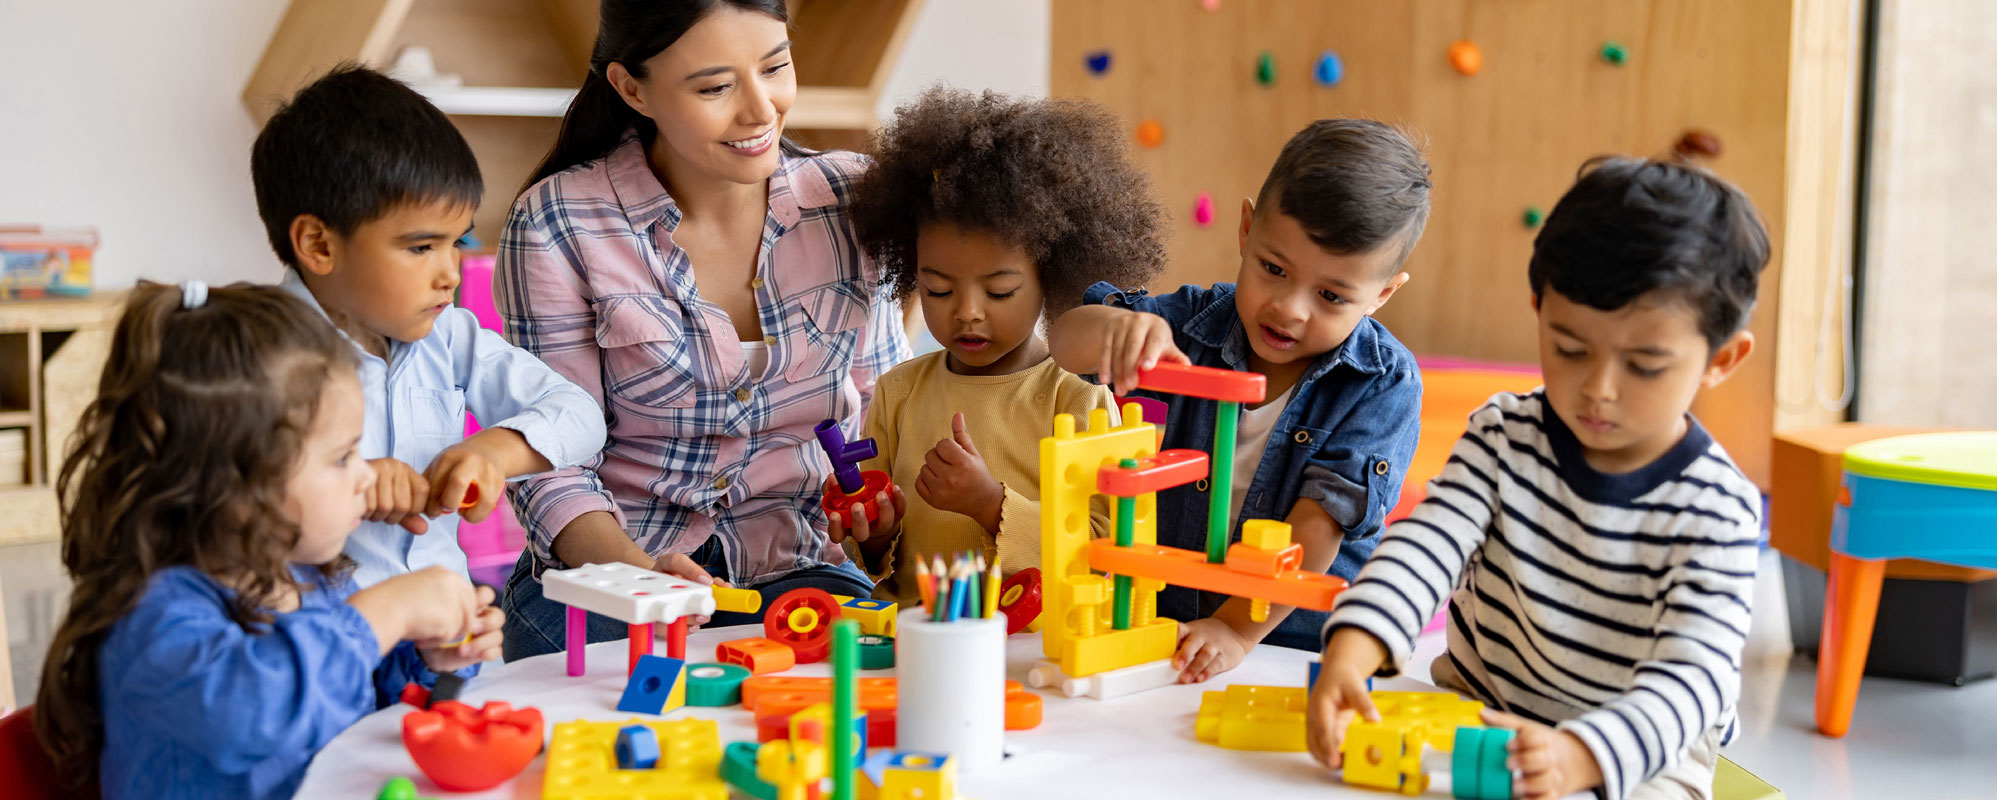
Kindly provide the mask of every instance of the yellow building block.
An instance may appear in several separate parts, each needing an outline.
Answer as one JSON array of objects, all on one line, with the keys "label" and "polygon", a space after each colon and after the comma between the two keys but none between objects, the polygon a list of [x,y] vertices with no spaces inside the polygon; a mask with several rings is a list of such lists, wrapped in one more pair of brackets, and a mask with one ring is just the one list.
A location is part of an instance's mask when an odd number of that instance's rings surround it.
[{"label": "yellow building block", "polygon": [[[1419,750],[1409,753],[1401,731],[1389,726],[1369,724],[1362,718],[1354,720],[1347,730],[1341,746],[1343,757],[1343,778],[1345,783],[1395,791],[1409,791],[1413,795],[1425,790],[1426,778],[1419,765]],[[1404,763],[1407,759],[1414,762],[1412,771],[1406,770]]]},{"label": "yellow building block", "polygon": [[777,800],[805,800],[809,795],[807,788],[826,778],[829,755],[826,747],[821,743],[797,739],[764,742],[757,753],[757,776],[775,786]]},{"label": "yellow building block", "polygon": [[[1091,575],[1086,552],[1092,533],[1089,522],[1090,500],[1097,492],[1097,470],[1126,458],[1142,458],[1156,453],[1156,426],[1143,421],[1138,405],[1128,404],[1122,409],[1124,425],[1110,429],[1106,409],[1091,410],[1086,433],[1078,433],[1074,415],[1056,415],[1052,435],[1041,440],[1040,459],[1041,477],[1043,609],[1043,652],[1072,677],[1142,663],[1146,659],[1123,661],[1117,651],[1121,645],[1099,645],[1073,649],[1070,640],[1089,637],[1106,627],[1108,592],[1096,583],[1101,578]],[[1137,497],[1132,522],[1133,542],[1148,544],[1156,542],[1156,494]],[[1105,649],[1113,651],[1108,657],[1077,665],[1075,653],[1093,653]],[[1150,633],[1140,637],[1148,647]]]},{"label": "yellow building block", "polygon": [[1300,752],[1306,749],[1305,712],[1309,692],[1306,688],[1234,685],[1223,691],[1205,691],[1196,720],[1197,739],[1228,749],[1287,752]]},{"label": "yellow building block", "polygon": [[1078,678],[1173,657],[1177,646],[1177,623],[1171,620],[1154,620],[1149,624],[1119,631],[1104,627],[1094,635],[1084,638],[1069,638],[1058,661],[1067,677]]},{"label": "yellow building block", "polygon": [[861,800],[954,800],[956,773],[956,761],[945,755],[924,753],[883,751],[869,758],[863,769],[862,779],[855,782]]},{"label": "yellow building block", "polygon": [[860,633],[892,637],[897,635],[898,606],[894,603],[866,598],[833,595],[834,600],[840,604],[841,618],[853,619],[860,623]]},{"label": "yellow building block", "polygon": [[[717,773],[722,754],[717,725],[713,720],[692,719],[649,721],[634,718],[624,722],[575,721],[556,725],[546,758],[543,800],[602,800],[643,796],[651,800],[728,800],[728,789]],[[657,734],[662,755],[654,770],[620,770],[613,750],[618,729],[641,724]]]},{"label": "yellow building block", "polygon": [[1241,543],[1258,550],[1273,551],[1284,549],[1291,543],[1291,525],[1281,521],[1264,519],[1250,519],[1241,525]]},{"label": "yellow building block", "polygon": [[1425,747],[1447,752],[1453,748],[1455,729],[1460,726],[1481,726],[1482,703],[1467,700],[1447,692],[1414,692],[1374,691],[1370,695],[1382,718],[1378,723],[1356,718],[1348,727],[1341,748],[1344,759],[1344,780],[1348,783],[1417,794],[1427,789],[1427,776],[1420,766],[1420,757]]}]

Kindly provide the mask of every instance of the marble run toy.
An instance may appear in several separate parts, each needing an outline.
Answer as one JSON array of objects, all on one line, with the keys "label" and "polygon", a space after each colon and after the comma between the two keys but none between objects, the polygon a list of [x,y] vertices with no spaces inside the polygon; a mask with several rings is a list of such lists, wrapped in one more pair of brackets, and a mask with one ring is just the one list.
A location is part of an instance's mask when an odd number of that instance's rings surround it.
[{"label": "marble run toy", "polygon": [[[1290,526],[1274,520],[1245,521],[1242,542],[1229,547],[1228,513],[1236,422],[1243,402],[1261,402],[1267,390],[1264,376],[1165,362],[1139,375],[1138,388],[1219,401],[1213,457],[1191,450],[1157,451],[1156,425],[1146,422],[1141,405],[1129,403],[1122,408],[1123,423],[1111,428],[1106,409],[1091,411],[1086,432],[1079,432],[1073,415],[1056,415],[1052,435],[1041,441],[1043,658],[1028,675],[1034,687],[1059,685],[1064,695],[1105,699],[1176,682],[1177,674],[1168,661],[1177,646],[1176,623],[1156,617],[1156,593],[1169,583],[1250,598],[1252,618],[1264,621],[1270,603],[1324,610],[1346,586],[1342,579],[1301,569],[1301,547],[1290,542]],[[1212,497],[1205,553],[1156,545],[1156,492],[1208,478]],[[1088,502],[1097,494],[1114,498],[1115,539],[1092,540],[1088,525]]]},{"label": "marble run toy", "polygon": [[761,596],[755,591],[702,584],[627,564],[609,563],[545,572],[542,577],[544,597],[568,606],[566,618],[567,675],[574,677],[585,673],[584,649],[587,643],[587,613],[593,612],[626,623],[629,627],[627,674],[636,669],[641,657],[651,652],[654,622],[668,624],[667,649],[669,657],[684,660],[688,618],[713,614],[717,610],[753,613],[761,608]]},{"label": "marble run toy", "polygon": [[814,434],[831,461],[838,492],[827,489],[821,501],[821,508],[830,516],[850,529],[853,523],[851,513],[857,506],[868,521],[877,521],[879,514],[879,503],[888,499],[893,484],[889,475],[882,470],[859,470],[858,464],[878,455],[876,444],[871,438],[847,442],[835,419],[826,419],[814,427]]},{"label": "marble run toy", "polygon": [[[722,753],[716,721],[695,719],[647,722],[635,719],[624,722],[594,722],[580,720],[556,725],[546,761],[546,773],[541,797],[545,800],[609,800],[613,798],[648,797],[675,800],[728,800],[727,785],[720,776]],[[650,728],[657,740],[660,756],[650,769],[621,769],[614,750],[620,731],[634,725]]]},{"label": "marble run toy", "polygon": [[538,708],[513,709],[507,702],[491,701],[478,710],[456,700],[443,700],[424,710],[413,711],[402,718],[402,740],[413,761],[423,773],[440,787],[452,792],[473,792],[490,788],[520,773],[541,751],[543,719]]}]

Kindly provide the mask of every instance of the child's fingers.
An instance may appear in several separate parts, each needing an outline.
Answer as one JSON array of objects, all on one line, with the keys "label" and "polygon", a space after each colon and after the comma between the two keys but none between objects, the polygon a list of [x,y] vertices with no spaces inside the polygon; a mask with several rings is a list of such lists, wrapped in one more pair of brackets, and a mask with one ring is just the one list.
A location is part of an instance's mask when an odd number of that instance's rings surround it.
[{"label": "child's fingers", "polygon": [[499,612],[495,605],[497,598],[496,590],[491,586],[483,584],[475,584],[474,595],[476,600],[486,611]]},{"label": "child's fingers", "polygon": [[459,462],[459,466],[452,469],[439,480],[432,484],[426,498],[427,502],[426,514],[434,518],[449,513],[458,512],[472,485],[472,471],[466,462]]},{"label": "child's fingers", "polygon": [[829,513],[828,518],[827,533],[829,541],[835,544],[839,544],[847,538],[845,527],[841,519],[842,515],[837,513]]},{"label": "child's fingers", "polygon": [[[1511,753],[1506,762],[1508,768],[1525,775],[1534,775],[1545,772],[1555,767],[1551,747],[1539,746],[1535,745],[1521,748],[1508,747]],[[1512,744],[1517,744],[1520,738],[1515,738]]]},{"label": "child's fingers", "polygon": [[[1529,726],[1528,721],[1520,717],[1490,708],[1484,708],[1480,714],[1480,718],[1487,726],[1498,727],[1520,732]],[[1515,750],[1521,740],[1515,736],[1512,746]]]},{"label": "child's fingers", "polygon": [[658,559],[655,565],[659,571],[703,584],[713,584],[714,580],[707,571],[685,554],[674,553]]},{"label": "child's fingers", "polygon": [[960,411],[952,417],[952,428],[953,440],[967,454],[976,455],[977,449],[967,428],[964,416]]},{"label": "child's fingers", "polygon": [[1381,716],[1370,696],[1362,679],[1350,682],[1343,687],[1341,692],[1348,708],[1368,721],[1377,722],[1381,720]]},{"label": "child's fingers", "polygon": [[872,523],[867,519],[863,508],[856,506],[849,510],[848,514],[851,525],[848,535],[857,541],[864,542],[870,538],[872,533]]},{"label": "child's fingers", "polygon": [[[427,532],[427,519],[417,513],[409,513],[401,518],[398,523],[402,528],[415,535],[421,535]],[[384,519],[379,521],[388,521]]]},{"label": "child's fingers", "polygon": [[1559,769],[1549,769],[1539,773],[1520,776],[1512,781],[1512,795],[1521,800],[1557,800],[1563,777]]}]

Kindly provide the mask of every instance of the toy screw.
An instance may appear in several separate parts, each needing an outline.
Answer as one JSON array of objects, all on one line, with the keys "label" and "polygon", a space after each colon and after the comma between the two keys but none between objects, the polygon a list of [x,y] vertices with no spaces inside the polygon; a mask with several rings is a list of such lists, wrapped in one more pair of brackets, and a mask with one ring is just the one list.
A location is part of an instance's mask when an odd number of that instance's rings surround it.
[{"label": "toy screw", "polygon": [[848,443],[835,420],[828,419],[815,426],[814,433],[833,464],[835,477],[842,491],[850,494],[861,490],[865,486],[858,463],[877,456],[877,447],[871,438]]}]

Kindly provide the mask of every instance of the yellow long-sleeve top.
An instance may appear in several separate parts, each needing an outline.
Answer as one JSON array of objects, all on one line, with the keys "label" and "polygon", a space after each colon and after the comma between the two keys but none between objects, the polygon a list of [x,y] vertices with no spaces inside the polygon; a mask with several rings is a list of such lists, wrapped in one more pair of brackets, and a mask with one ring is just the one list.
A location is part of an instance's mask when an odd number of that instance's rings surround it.
[{"label": "yellow long-sleeve top", "polygon": [[[912,563],[917,557],[973,551],[998,559],[1005,574],[1040,565],[1039,443],[1050,431],[1055,414],[1070,413],[1085,421],[1089,410],[1110,407],[1111,392],[1060,369],[1051,358],[1017,373],[995,376],[958,375],[949,370],[944,350],[906,361],[879,379],[865,432],[878,447],[878,457],[863,464],[863,468],[885,470],[905,495],[906,511],[896,540],[879,559],[861,558],[857,543],[847,542],[848,550],[878,583],[873,597],[910,607],[920,599]],[[928,451],[952,436],[952,415],[963,412],[968,434],[991,474],[1005,487],[996,537],[970,517],[934,508],[919,496],[916,485]],[[1106,505],[1092,507],[1092,524],[1097,536],[1107,531]]]}]

